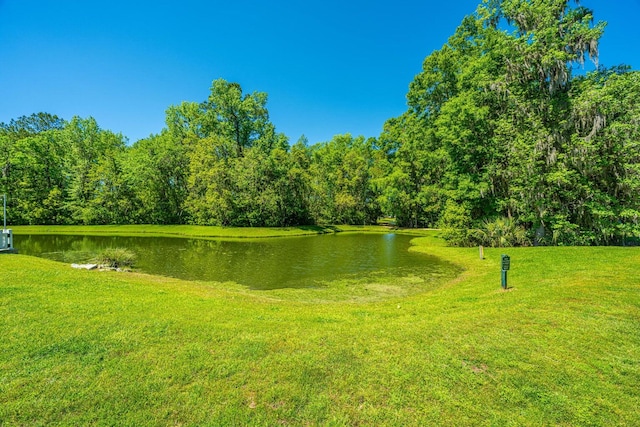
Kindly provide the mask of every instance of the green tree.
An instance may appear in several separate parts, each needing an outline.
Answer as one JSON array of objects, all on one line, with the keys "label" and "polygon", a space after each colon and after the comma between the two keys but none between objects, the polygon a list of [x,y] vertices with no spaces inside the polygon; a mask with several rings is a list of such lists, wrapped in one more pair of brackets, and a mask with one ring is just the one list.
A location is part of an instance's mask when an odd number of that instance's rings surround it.
[{"label": "green tree", "polygon": [[207,134],[215,134],[226,137],[235,142],[237,155],[241,156],[244,149],[252,147],[258,141],[269,146],[272,141],[266,140],[264,137],[273,132],[274,128],[269,119],[268,111],[266,107],[267,99],[267,94],[263,92],[255,92],[251,94],[244,94],[239,83],[229,82],[223,79],[218,79],[213,82],[208,100],[201,105],[204,111],[203,128]]},{"label": "green tree", "polygon": [[188,219],[184,204],[187,197],[187,184],[189,163],[188,150],[183,140],[166,130],[160,134],[138,141],[127,150],[123,165],[123,174],[132,194],[129,200],[132,217],[135,221],[154,224],[176,224],[185,223]]},{"label": "green tree", "polygon": [[640,237],[640,201],[637,196],[640,189],[640,94],[640,73],[618,68],[599,70],[577,80],[572,87],[572,123],[576,131],[572,136],[572,153],[568,160],[569,167],[575,172],[572,186],[580,190],[579,196],[574,202],[572,208],[573,216],[568,218],[570,222],[579,226],[581,230],[588,230],[587,236],[589,243],[606,244],[623,242],[626,237]]},{"label": "green tree", "polygon": [[167,111],[167,121],[171,135],[182,140],[187,150],[186,155],[188,159],[187,194],[185,201],[185,209],[191,216],[191,220],[198,224],[262,226],[288,224],[292,221],[288,208],[291,183],[287,179],[287,168],[290,163],[288,151],[289,147],[287,137],[275,131],[275,127],[270,121],[266,106],[267,94],[259,92],[244,95],[240,85],[220,79],[213,82],[208,100],[200,104],[186,103]]},{"label": "green tree", "polygon": [[398,118],[386,121],[380,140],[387,152],[385,156],[378,158],[377,163],[381,169],[377,184],[380,189],[379,203],[386,214],[396,218],[397,224],[405,227],[437,226],[445,198],[442,186],[443,175],[446,169],[448,160],[447,154],[436,139],[432,129],[425,126],[414,112],[409,112]]},{"label": "green tree", "polygon": [[12,216],[13,221],[28,224],[63,224],[69,221],[65,206],[65,198],[67,191],[67,172],[64,167],[65,163],[66,148],[58,130],[47,130],[18,140],[15,144],[15,151],[12,157],[13,171],[12,177],[14,202]]},{"label": "green tree", "polygon": [[[455,217],[452,205],[443,203],[443,199],[463,205],[475,224],[486,218],[503,217],[516,220],[514,226],[523,225],[532,233],[541,228],[562,236],[562,229],[575,231],[560,239],[576,243],[589,241],[577,237],[584,231],[574,207],[584,195],[589,183],[580,178],[573,161],[576,145],[575,128],[572,124],[572,67],[590,58],[597,62],[598,42],[605,26],[601,23],[593,25],[593,12],[583,7],[572,7],[569,0],[505,0],[484,2],[473,15],[466,17],[445,46],[425,59],[423,70],[413,81],[407,96],[410,108],[407,115],[414,117],[412,126],[403,125],[398,133],[405,140],[393,153],[393,161],[398,164],[400,158],[424,158],[417,164],[439,169],[441,176],[425,173],[411,174],[408,167],[394,167],[388,195],[403,195],[406,208],[419,212],[416,195],[421,185],[433,183],[442,190],[434,200],[442,220]],[[405,156],[400,147],[410,145],[411,156]],[[400,188],[412,188],[401,193]],[[430,153],[431,159],[423,154]]]},{"label": "green tree", "polygon": [[374,164],[376,159],[375,152],[375,140],[366,141],[362,136],[355,138],[347,134],[334,136],[331,141],[312,147],[312,161],[310,167],[310,180],[311,194],[309,204],[310,213],[316,223],[340,223],[363,224],[374,223],[380,214],[377,189],[375,185],[376,178]]},{"label": "green tree", "polygon": [[185,202],[185,207],[193,223],[204,225],[232,225],[234,214],[233,172],[236,151],[234,142],[222,136],[213,135],[208,137],[196,140],[189,153],[189,166],[187,178],[188,193]]},{"label": "green tree", "polygon": [[[15,223],[30,223],[40,218],[48,223],[54,223],[63,222],[64,213],[62,209],[58,212],[53,213],[61,197],[64,197],[64,185],[58,182],[56,157],[59,153],[57,146],[59,142],[52,133],[64,128],[65,122],[57,116],[42,112],[35,114],[20,117],[7,123],[0,123],[0,193],[8,195],[8,209],[11,220]],[[35,138],[44,133],[50,134],[33,141],[33,147],[24,140],[31,138]],[[47,152],[51,148],[51,157],[47,157]],[[47,175],[47,169],[51,170],[51,176]],[[55,191],[54,183],[59,185]],[[53,186],[45,186],[49,182]],[[42,165],[37,164],[42,160]]]},{"label": "green tree", "polygon": [[74,222],[82,224],[98,224],[111,223],[115,219],[127,214],[115,210],[117,195],[108,194],[120,191],[120,186],[118,177],[120,166],[113,164],[118,154],[125,149],[124,138],[109,131],[103,131],[92,117],[84,119],[75,116],[64,128],[62,137],[68,150],[65,160],[70,179],[67,206]]},{"label": "green tree", "polygon": [[66,124],[64,120],[55,115],[43,112],[39,112],[28,116],[22,116],[17,119],[13,119],[8,123],[0,123],[0,132],[11,137],[14,141],[39,134],[46,131],[53,130],[62,130]]}]

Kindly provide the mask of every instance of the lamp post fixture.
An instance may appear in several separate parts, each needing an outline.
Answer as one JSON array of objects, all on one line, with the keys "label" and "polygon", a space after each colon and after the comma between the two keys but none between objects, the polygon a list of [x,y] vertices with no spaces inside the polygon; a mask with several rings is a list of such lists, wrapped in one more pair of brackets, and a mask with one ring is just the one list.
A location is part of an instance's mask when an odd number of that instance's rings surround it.
[{"label": "lamp post fixture", "polygon": [[508,287],[507,282],[507,272],[510,268],[510,256],[504,254],[502,255],[501,256],[501,277],[502,287],[505,291]]}]

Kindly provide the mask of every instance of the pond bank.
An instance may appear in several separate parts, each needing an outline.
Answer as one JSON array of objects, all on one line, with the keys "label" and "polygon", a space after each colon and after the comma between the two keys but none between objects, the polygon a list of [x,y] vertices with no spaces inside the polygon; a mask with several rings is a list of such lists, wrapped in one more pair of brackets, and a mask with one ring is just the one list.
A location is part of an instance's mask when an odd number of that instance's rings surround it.
[{"label": "pond bank", "polygon": [[[276,228],[258,227],[228,227],[184,225],[101,225],[81,226],[77,225],[31,226],[23,225],[21,226],[13,226],[14,233],[25,234],[62,234],[85,235],[156,236],[206,238],[213,238],[218,239],[223,238],[236,239],[255,238],[288,237],[348,232],[368,232],[377,233],[394,231],[394,228],[386,226],[305,226]],[[420,234],[420,230],[405,230],[411,234],[416,233]]]}]

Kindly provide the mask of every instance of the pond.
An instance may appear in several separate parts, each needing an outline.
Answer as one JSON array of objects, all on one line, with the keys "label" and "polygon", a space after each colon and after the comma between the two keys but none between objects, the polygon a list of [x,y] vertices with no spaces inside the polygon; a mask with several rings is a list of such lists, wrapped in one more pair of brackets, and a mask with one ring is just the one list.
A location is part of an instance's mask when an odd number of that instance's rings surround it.
[{"label": "pond", "polygon": [[136,270],[147,273],[190,280],[231,281],[256,289],[316,287],[335,280],[350,279],[364,279],[378,275],[433,277],[450,276],[454,266],[437,258],[409,251],[411,236],[390,233],[386,234],[339,233],[319,236],[232,240],[209,240],[173,237],[142,237],[66,235],[15,235],[15,246],[21,254],[37,256],[68,263],[88,262],[105,248],[112,247],[128,248],[137,255]]}]

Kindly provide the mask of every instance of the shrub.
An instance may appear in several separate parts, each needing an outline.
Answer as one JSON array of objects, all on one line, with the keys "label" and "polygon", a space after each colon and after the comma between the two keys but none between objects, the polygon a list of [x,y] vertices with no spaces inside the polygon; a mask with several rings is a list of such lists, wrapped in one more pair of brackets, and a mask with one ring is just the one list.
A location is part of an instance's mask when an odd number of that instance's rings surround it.
[{"label": "shrub", "polygon": [[440,227],[442,230],[442,236],[451,246],[469,246],[473,245],[472,238],[470,231],[470,227],[472,223],[470,209],[465,203],[457,203],[451,200],[448,200],[440,220]]},{"label": "shrub", "polygon": [[95,262],[101,265],[114,268],[123,268],[132,267],[136,260],[136,255],[128,249],[122,248],[106,248],[96,257]]},{"label": "shrub", "polygon": [[493,220],[484,220],[481,228],[474,230],[472,239],[477,244],[492,247],[501,247],[524,246],[530,245],[530,241],[524,227],[517,225],[515,221],[509,218],[498,218]]}]

